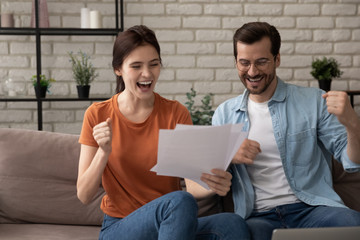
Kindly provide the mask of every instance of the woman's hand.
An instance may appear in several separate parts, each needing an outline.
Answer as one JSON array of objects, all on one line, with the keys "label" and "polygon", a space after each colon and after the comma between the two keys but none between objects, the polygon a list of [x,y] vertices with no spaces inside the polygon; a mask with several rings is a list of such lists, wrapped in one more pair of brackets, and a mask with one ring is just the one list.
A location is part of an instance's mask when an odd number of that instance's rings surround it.
[{"label": "woman's hand", "polygon": [[111,127],[112,122],[110,118],[106,118],[108,119],[105,121],[100,123],[93,128],[93,136],[99,146],[104,152],[109,153],[112,151],[112,125]]},{"label": "woman's hand", "polygon": [[81,147],[80,155],[78,172],[77,189],[77,195],[80,201],[85,204],[90,203],[97,191],[101,183],[102,175],[108,161],[109,154],[111,153],[112,145],[112,134],[111,119],[109,118],[105,121],[100,123],[93,128],[93,136],[97,143],[98,143],[99,147],[95,147],[82,144]]},{"label": "woman's hand", "polygon": [[228,172],[223,170],[217,169],[212,169],[211,171],[213,174],[202,173],[201,180],[206,183],[211,190],[217,194],[221,196],[224,196],[229,192],[231,184],[232,175]]}]

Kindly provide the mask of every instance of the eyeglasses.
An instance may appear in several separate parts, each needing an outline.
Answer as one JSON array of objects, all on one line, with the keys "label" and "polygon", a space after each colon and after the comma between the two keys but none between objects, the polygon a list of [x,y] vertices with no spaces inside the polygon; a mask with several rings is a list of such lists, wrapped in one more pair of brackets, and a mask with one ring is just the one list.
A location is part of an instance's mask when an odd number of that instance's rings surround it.
[{"label": "eyeglasses", "polygon": [[[271,60],[266,58],[261,58],[259,59],[258,59],[253,63],[256,68],[261,71],[263,71],[267,69]],[[251,66],[252,63],[250,61],[242,59],[241,59],[237,62],[238,64],[238,69],[243,72],[245,72],[249,70]],[[275,61],[275,56],[274,59]]]}]

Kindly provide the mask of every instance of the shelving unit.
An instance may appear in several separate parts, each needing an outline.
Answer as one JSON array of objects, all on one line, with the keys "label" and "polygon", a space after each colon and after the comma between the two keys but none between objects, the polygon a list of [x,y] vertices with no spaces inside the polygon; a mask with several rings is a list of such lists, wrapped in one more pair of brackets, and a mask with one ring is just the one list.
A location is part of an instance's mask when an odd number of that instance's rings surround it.
[{"label": "shelving unit", "polygon": [[[58,35],[58,36],[63,35],[93,36],[102,35],[111,35],[116,36],[120,32],[124,30],[124,25],[123,4],[123,0],[114,0],[115,6],[115,28],[97,29],[71,28],[39,28],[39,4],[38,0],[35,0],[35,28],[0,28],[0,35],[34,35],[36,43],[36,68],[37,81],[39,85],[40,79],[40,75],[42,74],[41,53],[41,36]],[[43,130],[43,125],[42,110],[43,112],[42,103],[45,101],[101,101],[109,98],[106,97],[91,97],[87,99],[73,98],[41,98],[36,97],[32,98],[0,98],[0,102],[37,102],[38,130]]]}]

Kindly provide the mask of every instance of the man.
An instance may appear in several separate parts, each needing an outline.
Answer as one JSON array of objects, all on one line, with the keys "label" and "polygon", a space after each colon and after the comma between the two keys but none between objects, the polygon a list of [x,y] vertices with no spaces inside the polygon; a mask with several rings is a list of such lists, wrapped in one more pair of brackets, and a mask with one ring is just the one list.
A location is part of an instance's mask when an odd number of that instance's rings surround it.
[{"label": "man", "polygon": [[253,239],[271,239],[272,231],[277,228],[296,228],[346,226],[360,226],[360,213],[346,207],[332,187],[331,168],[331,156],[340,161],[346,170],[353,171],[360,168],[360,121],[350,104],[347,94],[343,92],[333,91],[325,93],[319,89],[302,87],[288,84],[279,79],[276,74],[276,68],[281,64],[279,51],[281,43],[280,35],[275,27],[263,22],[253,22],[244,25],[236,31],[233,40],[236,65],[240,79],[246,88],[243,94],[225,102],[218,107],[213,117],[213,125],[244,123],[244,130],[249,131],[248,139],[244,141],[233,159],[230,171],[233,175],[232,186],[235,211],[247,220]]}]

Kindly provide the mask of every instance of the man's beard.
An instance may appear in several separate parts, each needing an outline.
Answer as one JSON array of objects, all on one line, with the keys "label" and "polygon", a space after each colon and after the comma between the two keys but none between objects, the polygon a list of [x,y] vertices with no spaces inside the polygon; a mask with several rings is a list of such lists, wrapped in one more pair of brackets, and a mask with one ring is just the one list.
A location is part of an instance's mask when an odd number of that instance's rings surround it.
[{"label": "man's beard", "polygon": [[[248,74],[244,74],[240,76],[239,76],[246,89],[250,92],[250,94],[258,95],[264,93],[268,88],[276,76],[276,72],[274,71],[273,71],[269,74],[259,74],[250,78]],[[252,79],[256,79],[261,78],[261,85],[253,87],[249,86],[250,84],[247,79],[249,78]]]}]

